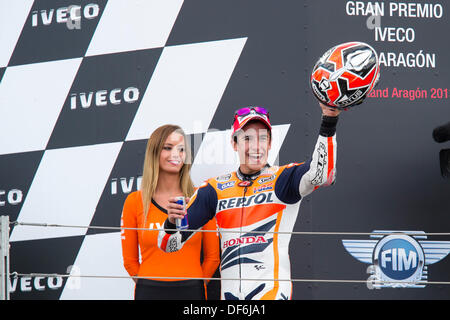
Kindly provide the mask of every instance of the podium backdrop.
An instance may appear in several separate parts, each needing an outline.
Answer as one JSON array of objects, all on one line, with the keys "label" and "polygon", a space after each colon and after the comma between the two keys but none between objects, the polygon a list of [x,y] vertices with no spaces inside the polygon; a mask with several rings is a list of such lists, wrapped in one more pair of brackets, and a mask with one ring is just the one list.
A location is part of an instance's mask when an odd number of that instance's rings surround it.
[{"label": "podium backdrop", "polygon": [[[377,88],[364,104],[341,115],[338,126],[337,180],[334,186],[318,190],[303,201],[294,231],[370,232],[380,230],[399,231],[450,232],[450,181],[440,175],[439,150],[450,148],[450,142],[438,144],[432,138],[433,129],[450,121],[450,72],[448,32],[450,28],[450,8],[447,1],[420,1],[252,0],[240,1],[183,0],[61,0],[1,0],[0,8],[0,215],[9,215],[11,221],[79,226],[120,226],[121,209],[126,196],[139,187],[146,142],[153,130],[162,124],[171,123],[181,125],[188,135],[195,154],[192,176],[198,186],[204,179],[237,169],[235,156],[228,142],[233,112],[241,106],[260,105],[269,108],[274,129],[274,141],[269,160],[275,164],[306,161],[311,155],[320,124],[320,110],[309,86],[310,72],[318,57],[334,45],[350,41],[363,41],[373,46],[380,55],[381,79]],[[127,276],[121,261],[120,231],[79,228],[16,226],[11,229],[11,270],[20,273],[42,273]],[[293,235],[290,247],[292,278],[370,280],[373,246],[366,250],[366,262],[344,243],[378,239],[362,235]],[[25,276],[11,279],[11,299],[132,299],[134,285],[130,279],[43,277]],[[374,288],[365,283],[313,283],[295,282],[293,289],[293,299],[450,299],[450,286],[430,284],[417,288]],[[415,251],[403,251],[403,268],[414,268],[423,248],[426,266],[419,276],[428,281],[450,281],[447,236],[414,237],[418,241],[436,241],[437,251],[433,253],[423,245]],[[393,269],[394,251],[390,251],[390,262]],[[430,264],[431,254],[435,254],[435,263]]]}]

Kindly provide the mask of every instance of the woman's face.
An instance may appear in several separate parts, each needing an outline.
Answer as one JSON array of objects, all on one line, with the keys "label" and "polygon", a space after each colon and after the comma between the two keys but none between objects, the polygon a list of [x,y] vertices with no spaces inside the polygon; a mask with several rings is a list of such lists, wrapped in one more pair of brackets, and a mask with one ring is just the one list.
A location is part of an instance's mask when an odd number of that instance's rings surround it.
[{"label": "woman's face", "polygon": [[179,173],[184,164],[186,158],[185,147],[185,143],[183,135],[174,131],[173,133],[169,135],[164,144],[160,154],[159,164],[160,170],[169,173]]}]

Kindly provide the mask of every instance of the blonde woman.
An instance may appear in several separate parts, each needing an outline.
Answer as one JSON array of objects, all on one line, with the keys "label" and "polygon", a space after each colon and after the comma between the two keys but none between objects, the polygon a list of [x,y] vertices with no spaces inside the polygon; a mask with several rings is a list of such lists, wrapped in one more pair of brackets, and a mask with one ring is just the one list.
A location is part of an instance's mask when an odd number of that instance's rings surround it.
[{"label": "blonde woman", "polygon": [[[154,131],[148,141],[144,160],[141,190],[131,193],[127,198],[124,204],[121,223],[123,228],[145,228],[145,230],[132,230],[124,229],[122,233],[122,250],[124,266],[130,276],[146,277],[136,281],[135,292],[135,300],[191,300],[195,299],[202,300],[206,298],[206,282],[188,278],[211,278],[220,263],[219,240],[216,232],[199,232],[187,242],[183,249],[175,253],[166,253],[159,249],[157,242],[158,231],[150,230],[162,228],[163,224],[167,217],[168,198],[175,196],[184,196],[188,199],[194,192],[194,187],[190,177],[191,159],[190,149],[187,143],[185,134],[180,127],[173,125],[164,125]],[[215,230],[216,226],[214,218],[202,229]],[[173,277],[176,279],[166,279],[162,277]]]}]

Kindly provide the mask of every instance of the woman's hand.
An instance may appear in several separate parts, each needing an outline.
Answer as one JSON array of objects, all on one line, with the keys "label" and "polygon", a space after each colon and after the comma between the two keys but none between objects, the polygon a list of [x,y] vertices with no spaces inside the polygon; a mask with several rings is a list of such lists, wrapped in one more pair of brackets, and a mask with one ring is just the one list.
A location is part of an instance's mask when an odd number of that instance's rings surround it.
[{"label": "woman's hand", "polygon": [[[176,197],[173,197],[169,198],[169,203],[167,209],[168,217],[169,221],[173,224],[175,224],[176,219],[182,219],[186,213],[186,212],[185,208],[183,211],[183,206],[175,202],[177,201]],[[186,197],[185,200],[185,204],[189,203],[190,199],[191,198]]]}]

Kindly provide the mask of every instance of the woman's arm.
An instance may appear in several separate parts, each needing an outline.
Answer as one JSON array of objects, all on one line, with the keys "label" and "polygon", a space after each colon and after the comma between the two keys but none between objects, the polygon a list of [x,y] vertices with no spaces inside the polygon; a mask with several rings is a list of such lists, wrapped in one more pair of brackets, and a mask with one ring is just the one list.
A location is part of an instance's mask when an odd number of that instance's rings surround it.
[{"label": "woman's arm", "polygon": [[[124,266],[130,276],[137,276],[140,266],[139,259],[138,230],[133,230],[123,229],[121,232],[122,253]],[[126,228],[137,228],[137,202],[139,199],[139,193],[131,193],[127,198],[124,204],[121,220],[121,227]]]}]

